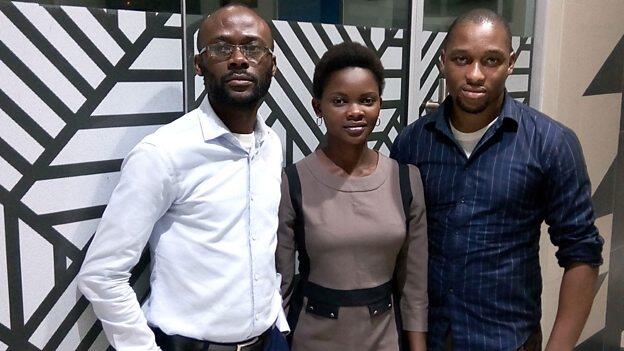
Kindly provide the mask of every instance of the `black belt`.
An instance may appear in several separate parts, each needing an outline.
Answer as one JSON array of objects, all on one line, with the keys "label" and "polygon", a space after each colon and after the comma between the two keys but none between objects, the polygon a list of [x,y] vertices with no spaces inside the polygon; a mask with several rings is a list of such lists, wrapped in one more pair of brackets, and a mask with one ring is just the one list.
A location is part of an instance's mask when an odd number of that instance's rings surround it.
[{"label": "black belt", "polygon": [[392,283],[391,281],[372,288],[348,290],[340,290],[327,288],[308,281],[303,284],[303,295],[307,297],[306,312],[332,319],[338,319],[339,307],[367,306],[371,317],[377,316],[391,309],[392,305]]},{"label": "black belt", "polygon": [[257,337],[238,343],[219,343],[196,339],[178,335],[167,335],[158,328],[152,328],[155,334],[157,345],[164,351],[262,351],[264,342],[268,334],[268,331]]}]

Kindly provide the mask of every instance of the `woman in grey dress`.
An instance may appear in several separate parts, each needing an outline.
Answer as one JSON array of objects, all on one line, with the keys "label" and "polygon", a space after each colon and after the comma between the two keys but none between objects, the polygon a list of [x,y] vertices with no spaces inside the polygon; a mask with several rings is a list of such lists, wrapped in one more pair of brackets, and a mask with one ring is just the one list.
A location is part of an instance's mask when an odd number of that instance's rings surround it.
[{"label": "woman in grey dress", "polygon": [[[359,44],[345,43],[329,48],[314,70],[312,106],[327,128],[327,144],[286,170],[282,182],[282,198],[279,213],[277,268],[282,276],[282,292],[285,308],[292,331],[290,336],[293,351],[369,351],[425,350],[427,323],[427,250],[426,219],[422,186],[418,170],[413,166],[401,165],[368,147],[367,139],[378,121],[384,82],[382,65],[373,51]],[[299,261],[299,274],[295,277],[295,260],[297,252]]]}]

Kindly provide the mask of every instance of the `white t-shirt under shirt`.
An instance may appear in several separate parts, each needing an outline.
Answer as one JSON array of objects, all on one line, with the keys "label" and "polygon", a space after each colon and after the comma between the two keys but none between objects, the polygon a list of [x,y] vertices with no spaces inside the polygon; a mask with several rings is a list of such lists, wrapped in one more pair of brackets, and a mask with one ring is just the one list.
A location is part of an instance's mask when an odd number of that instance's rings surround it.
[{"label": "white t-shirt under shirt", "polygon": [[498,117],[493,120],[493,121],[483,128],[474,132],[469,133],[465,133],[458,130],[454,127],[452,122],[449,120],[451,129],[454,136],[464,151],[467,157],[469,158],[474,149],[483,136],[490,127],[495,123]]},{"label": "white t-shirt under shirt", "polygon": [[248,134],[244,134],[232,133],[236,138],[244,149],[250,153],[251,153],[252,149],[255,144],[255,137],[253,132]]}]

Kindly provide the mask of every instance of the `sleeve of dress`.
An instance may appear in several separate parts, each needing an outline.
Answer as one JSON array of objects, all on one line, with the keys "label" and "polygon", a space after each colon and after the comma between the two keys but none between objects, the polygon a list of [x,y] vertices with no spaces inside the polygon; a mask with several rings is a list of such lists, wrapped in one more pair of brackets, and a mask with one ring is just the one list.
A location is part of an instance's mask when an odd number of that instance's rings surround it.
[{"label": "sleeve of dress", "polygon": [[276,266],[277,272],[281,274],[282,278],[281,287],[281,292],[283,300],[283,305],[286,312],[288,309],[289,301],[294,288],[293,282],[295,274],[295,252],[294,225],[295,213],[291,202],[289,190],[288,179],[283,172],[281,186],[281,200],[279,208],[279,222],[277,235],[278,239],[276,254]]},{"label": "sleeve of dress", "polygon": [[399,286],[402,292],[401,305],[401,313],[404,330],[426,332],[428,327],[427,321],[428,313],[427,279],[428,269],[428,246],[426,213],[422,181],[418,170],[414,165],[409,165],[411,189],[413,196],[408,219],[408,231],[405,243],[397,262]]},{"label": "sleeve of dress", "polygon": [[112,346],[119,350],[158,350],[153,333],[149,327],[135,293],[129,283],[130,271],[137,263],[146,245],[156,221],[165,213],[172,203],[176,194],[170,163],[154,145],[143,142],[132,150],[123,163],[119,182],[112,194],[78,276],[78,287],[91,304],[95,313],[100,320],[106,335]]}]

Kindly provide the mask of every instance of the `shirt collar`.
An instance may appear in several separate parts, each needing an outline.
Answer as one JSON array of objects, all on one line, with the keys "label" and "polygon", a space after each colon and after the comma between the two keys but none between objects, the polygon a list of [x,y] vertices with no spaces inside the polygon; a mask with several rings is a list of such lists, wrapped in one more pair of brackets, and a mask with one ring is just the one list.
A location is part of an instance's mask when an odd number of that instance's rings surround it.
[{"label": "shirt collar", "polygon": [[[197,110],[199,122],[201,127],[203,137],[205,141],[213,140],[225,135],[232,135],[231,131],[227,127],[214,111],[207,97],[202,102]],[[261,143],[266,135],[270,134],[270,129],[266,124],[263,118],[258,114],[256,117],[256,123],[254,129],[255,138],[257,143]]]},{"label": "shirt collar", "polygon": [[[433,114],[431,118],[424,123],[427,125],[435,124],[436,129],[448,135],[452,135],[448,121],[449,114],[452,109],[452,99],[450,94]],[[515,122],[516,126],[519,122],[519,110],[513,98],[506,92],[505,92],[503,104],[500,115],[500,120],[509,120]]]}]

